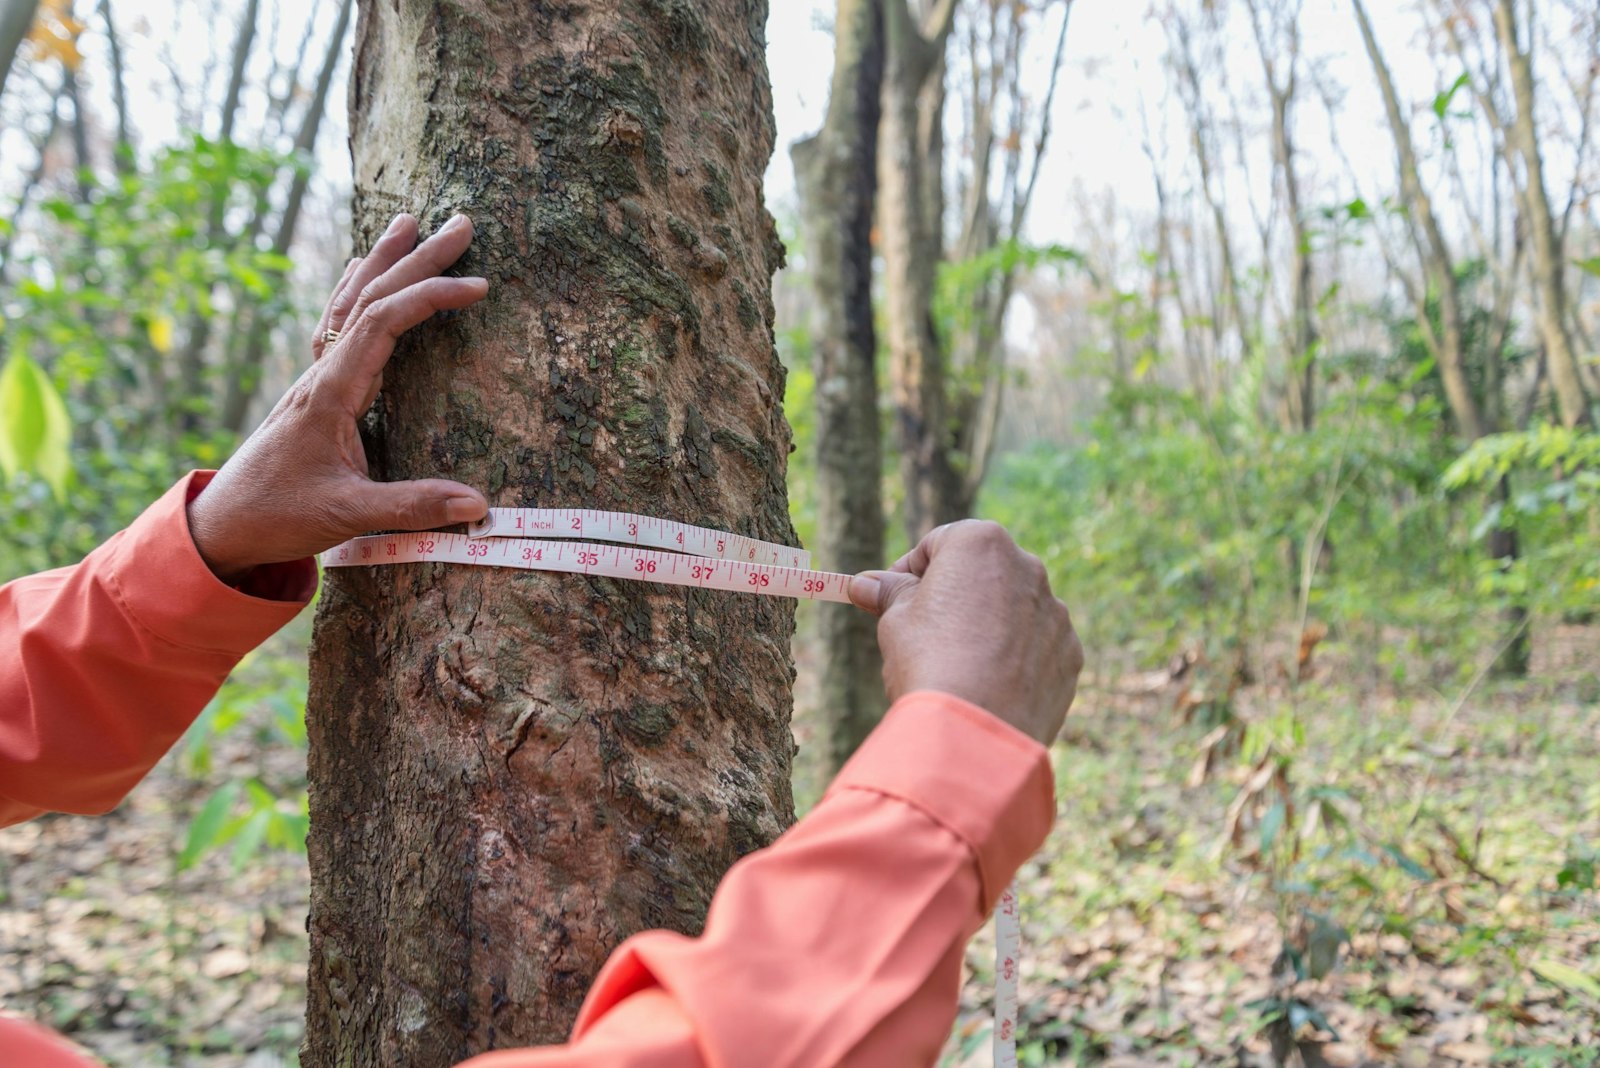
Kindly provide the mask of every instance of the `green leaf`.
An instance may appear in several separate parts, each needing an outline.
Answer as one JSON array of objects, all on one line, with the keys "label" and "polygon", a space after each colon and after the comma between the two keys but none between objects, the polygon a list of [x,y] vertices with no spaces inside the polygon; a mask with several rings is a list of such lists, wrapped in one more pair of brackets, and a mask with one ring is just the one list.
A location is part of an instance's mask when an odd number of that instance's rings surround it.
[{"label": "green leaf", "polygon": [[1600,981],[1572,966],[1552,960],[1539,960],[1530,965],[1531,970],[1538,976],[1546,981],[1571,991],[1582,993],[1600,1003]]},{"label": "green leaf", "polygon": [[24,353],[15,353],[0,371],[0,467],[9,479],[25,473],[39,476],[49,485],[58,501],[64,501],[71,474],[70,444],[71,426],[64,402],[43,370]]},{"label": "green leaf", "polygon": [[1420,881],[1429,882],[1433,881],[1433,876],[1416,862],[1407,856],[1398,846],[1390,844],[1383,847],[1383,851],[1403,870]]},{"label": "green leaf", "polygon": [[266,835],[274,815],[271,807],[257,809],[249,818],[240,829],[232,851],[231,867],[234,874],[238,874],[259,849]]},{"label": "green leaf", "polygon": [[1261,850],[1264,854],[1270,851],[1284,823],[1286,816],[1286,807],[1283,801],[1279,800],[1272,805],[1263,816],[1260,827],[1260,836]]},{"label": "green leaf", "polygon": [[1349,940],[1348,932],[1344,927],[1325,915],[1308,910],[1305,914],[1310,926],[1306,939],[1305,958],[1307,976],[1312,979],[1320,979],[1331,973],[1338,963],[1341,949]]},{"label": "green leaf", "polygon": [[1582,259],[1578,259],[1573,261],[1575,265],[1585,272],[1593,276],[1600,277],[1600,256],[1595,256]]},{"label": "green leaf", "polygon": [[1437,118],[1443,120],[1446,116],[1452,101],[1459,91],[1470,83],[1470,78],[1468,74],[1462,73],[1449,89],[1436,95],[1432,104],[1432,108]]},{"label": "green leaf", "polygon": [[177,870],[184,871],[191,867],[210,849],[226,840],[224,830],[229,813],[240,792],[240,783],[231,781],[211,796],[190,824],[185,845],[177,860]]}]

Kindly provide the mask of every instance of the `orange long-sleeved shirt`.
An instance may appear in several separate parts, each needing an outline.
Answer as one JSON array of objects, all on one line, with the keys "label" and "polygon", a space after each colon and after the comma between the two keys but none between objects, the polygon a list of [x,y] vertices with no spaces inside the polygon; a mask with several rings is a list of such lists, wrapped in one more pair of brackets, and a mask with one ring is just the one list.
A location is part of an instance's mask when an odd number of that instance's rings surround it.
[{"label": "orange long-sleeved shirt", "polygon": [[[492,1052],[466,1062],[465,1068],[709,1068],[855,1065],[880,1067],[933,1064],[955,1012],[963,948],[1019,865],[1042,841],[1053,819],[1053,780],[1043,747],[978,708],[946,694],[918,693],[901,699],[809,815],[772,846],[737,863],[718,890],[700,938],[650,931],[624,943],[601,970],[567,1046]],[[11,651],[0,671],[0,825],[51,810],[97,814],[115,806],[183,732],[240,658],[296,614],[316,587],[311,561],[258,571],[247,594],[221,584],[201,560],[188,534],[185,505],[211,478],[193,474],[82,564],[0,586],[0,647]],[[93,1063],[60,1039],[22,1021],[0,1017],[0,1063],[42,1068],[83,1068]]]}]

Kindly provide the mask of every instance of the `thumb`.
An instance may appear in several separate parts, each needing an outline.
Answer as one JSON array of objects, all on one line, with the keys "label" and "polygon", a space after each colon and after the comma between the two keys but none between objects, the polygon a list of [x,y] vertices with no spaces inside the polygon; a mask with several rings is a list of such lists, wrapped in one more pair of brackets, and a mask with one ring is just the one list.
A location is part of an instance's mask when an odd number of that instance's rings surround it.
[{"label": "thumb", "polygon": [[364,487],[357,510],[368,530],[386,529],[416,531],[477,520],[487,515],[487,503],[479,492],[463,484],[445,480],[424,480],[388,483],[370,482]]},{"label": "thumb", "polygon": [[898,598],[920,584],[920,578],[906,573],[873,570],[861,573],[851,578],[848,593],[853,604],[860,608],[880,617],[886,613]]}]

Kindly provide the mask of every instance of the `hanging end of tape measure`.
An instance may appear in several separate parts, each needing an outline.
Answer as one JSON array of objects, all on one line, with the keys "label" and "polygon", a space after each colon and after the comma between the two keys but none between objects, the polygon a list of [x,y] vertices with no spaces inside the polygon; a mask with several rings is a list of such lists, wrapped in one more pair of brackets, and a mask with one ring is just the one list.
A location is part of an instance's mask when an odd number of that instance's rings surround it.
[{"label": "hanging end of tape measure", "polygon": [[488,537],[493,533],[495,525],[492,509],[485,517],[469,524],[467,532],[468,537],[475,539]]}]

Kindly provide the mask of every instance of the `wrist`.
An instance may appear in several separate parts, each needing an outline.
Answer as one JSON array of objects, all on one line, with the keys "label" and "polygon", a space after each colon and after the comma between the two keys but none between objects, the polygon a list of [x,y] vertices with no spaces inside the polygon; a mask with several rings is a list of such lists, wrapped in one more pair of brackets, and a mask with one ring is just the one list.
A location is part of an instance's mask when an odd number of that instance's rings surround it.
[{"label": "wrist", "polygon": [[256,566],[254,562],[242,558],[240,554],[229,550],[229,540],[219,531],[215,515],[207,500],[207,491],[203,490],[187,503],[187,514],[189,535],[199,556],[216,577],[226,585],[237,587],[247,579]]}]

